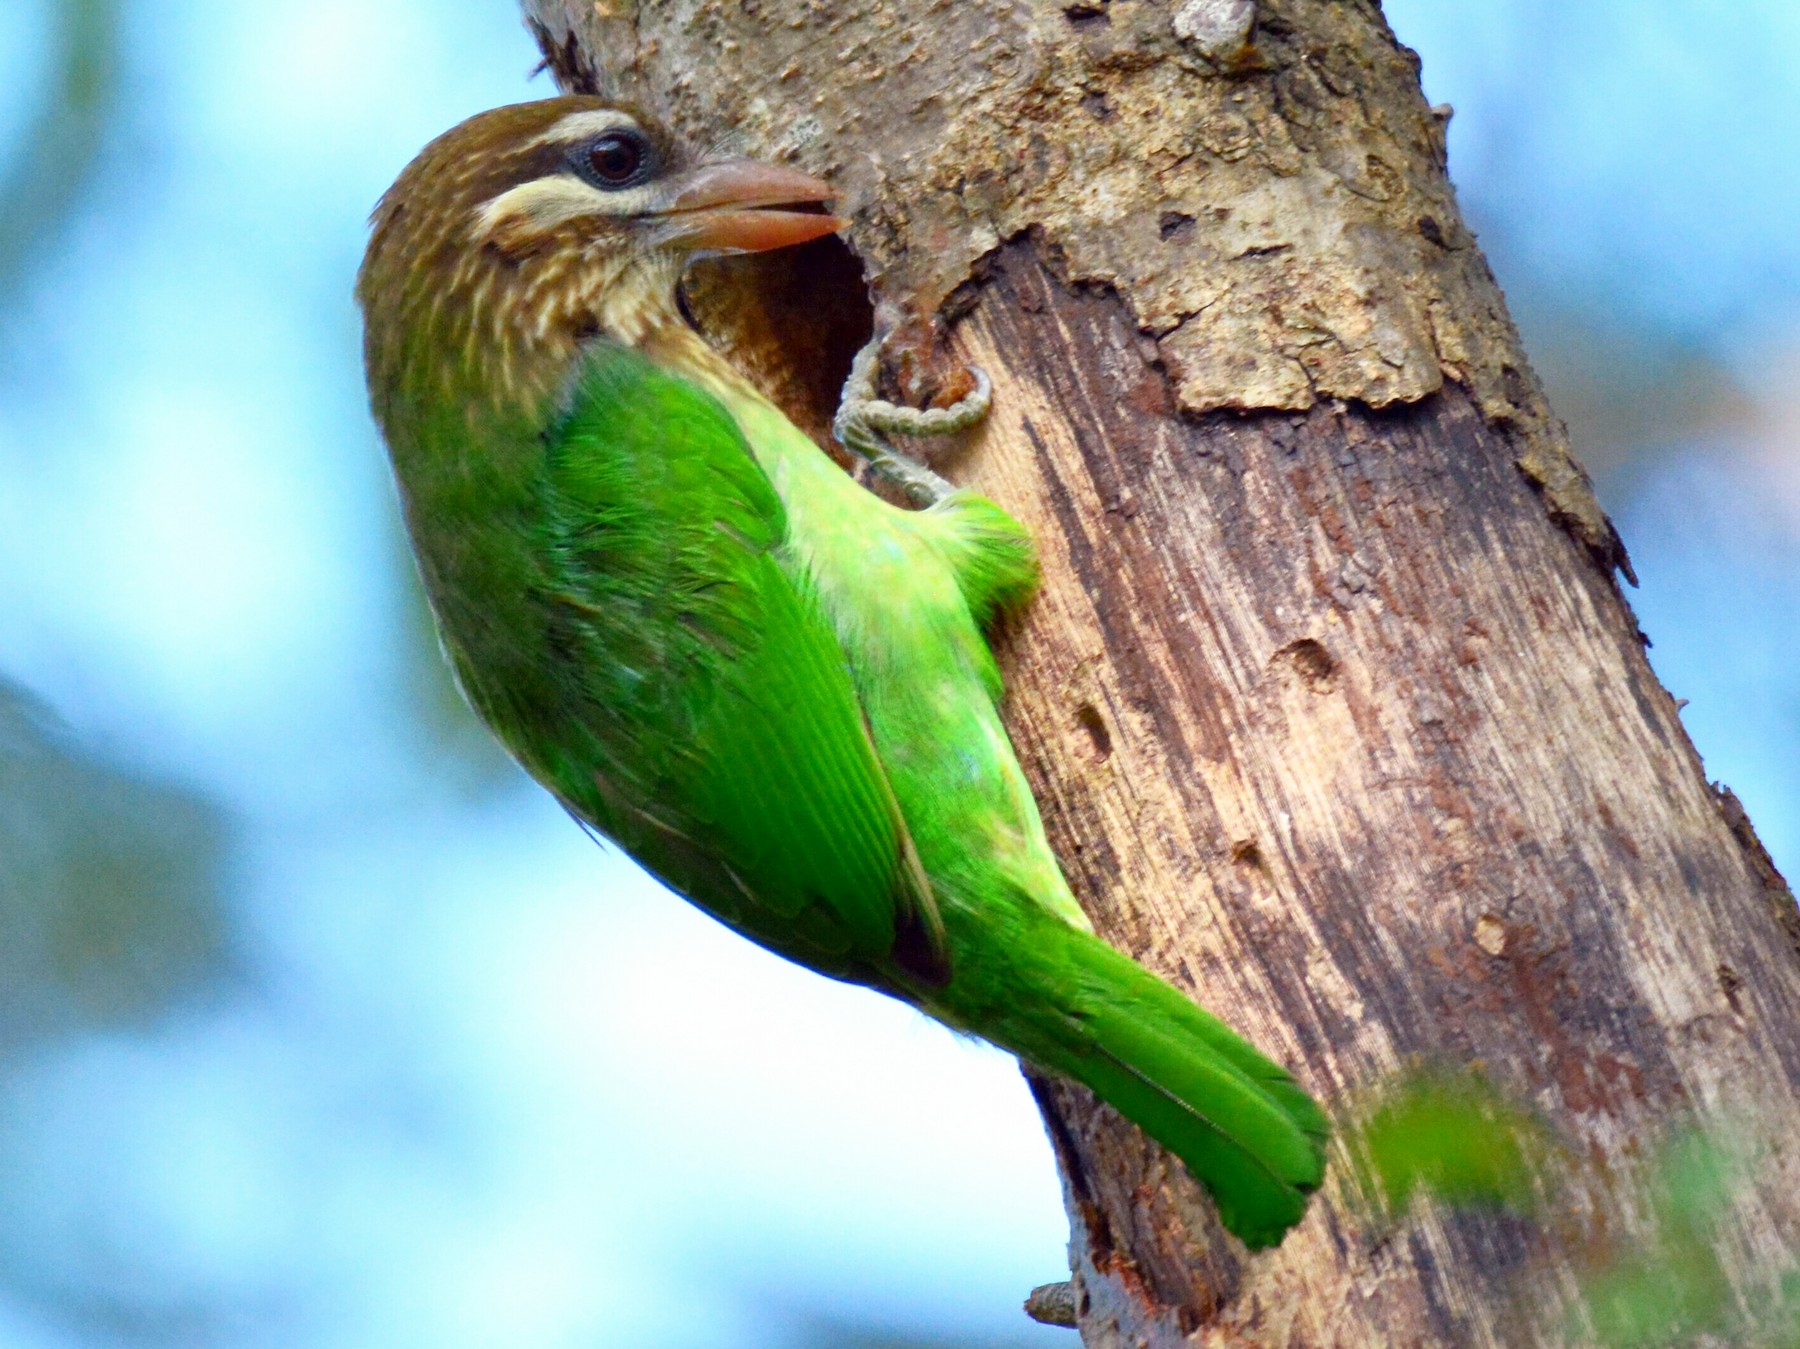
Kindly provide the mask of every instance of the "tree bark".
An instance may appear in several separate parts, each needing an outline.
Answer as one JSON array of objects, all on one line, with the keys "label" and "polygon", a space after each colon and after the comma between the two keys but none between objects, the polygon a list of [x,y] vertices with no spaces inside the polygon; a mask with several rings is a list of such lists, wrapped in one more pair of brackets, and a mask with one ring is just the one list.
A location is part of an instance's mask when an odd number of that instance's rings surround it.
[{"label": "tree bark", "polygon": [[[1082,1335],[1087,1345],[1528,1345],[1562,1343],[1583,1269],[1650,1230],[1639,1179],[1654,1141],[1680,1118],[1752,1130],[1763,1148],[1721,1236],[1726,1273],[1747,1299],[1800,1239],[1800,934],[1792,899],[1729,793],[1708,783],[1613,578],[1626,557],[1551,414],[1445,176],[1442,115],[1423,103],[1415,61],[1364,0],[523,0],[563,87],[630,98],[702,143],[730,131],[747,153],[790,159],[840,185],[878,322],[899,329],[890,379],[909,397],[930,397],[972,361],[994,378],[994,414],[948,469],[1030,523],[1044,553],[1045,589],[1003,642],[1012,730],[1069,877],[1102,933],[1227,1018],[1340,1108],[1410,1063],[1473,1063],[1541,1114],[1572,1159],[1538,1219],[1426,1206],[1395,1222],[1356,1199],[1352,1133],[1334,1143],[1333,1179],[1281,1249],[1253,1257],[1225,1236],[1181,1168],[1077,1087],[1035,1082],[1063,1170]],[[782,258],[713,267],[691,291],[700,323],[748,364],[803,424],[822,432],[847,356],[870,326],[869,300],[843,245],[825,241]]]}]

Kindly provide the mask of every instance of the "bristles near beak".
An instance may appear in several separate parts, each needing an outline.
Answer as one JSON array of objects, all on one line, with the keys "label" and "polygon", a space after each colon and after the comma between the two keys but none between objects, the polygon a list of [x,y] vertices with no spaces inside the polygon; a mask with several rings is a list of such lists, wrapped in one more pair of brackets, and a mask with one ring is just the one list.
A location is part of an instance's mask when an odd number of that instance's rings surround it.
[{"label": "bristles near beak", "polygon": [[683,176],[665,212],[667,237],[697,249],[736,253],[757,252],[799,244],[837,231],[849,223],[844,218],[812,211],[784,210],[779,208],[826,202],[835,194],[823,181],[796,170],[746,159],[734,159],[704,166]]}]

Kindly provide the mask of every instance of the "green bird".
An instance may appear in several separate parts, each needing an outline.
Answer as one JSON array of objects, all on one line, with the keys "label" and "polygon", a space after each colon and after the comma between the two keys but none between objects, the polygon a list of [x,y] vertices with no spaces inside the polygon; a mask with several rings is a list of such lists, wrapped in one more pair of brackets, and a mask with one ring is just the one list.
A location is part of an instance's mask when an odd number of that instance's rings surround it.
[{"label": "green bird", "polygon": [[1253,1248],[1279,1242],[1321,1180],[1326,1119],[1288,1074],[1182,995],[1097,938],[1061,874],[998,712],[1003,687],[983,627],[1034,589],[1035,555],[1025,529],[988,499],[955,491],[922,511],[894,507],[856,483],[684,321],[676,290],[691,257],[793,246],[841,228],[825,184],[791,168],[692,154],[637,110],[573,96],[502,108],[472,118],[427,146],[381,200],[358,284],[371,403],[388,444],[417,558],[447,653],[468,700],[514,757],[577,818],[717,919],[770,950],[835,978],[869,986],[1090,1088],[1174,1153],[1213,1195],[1225,1226]]}]

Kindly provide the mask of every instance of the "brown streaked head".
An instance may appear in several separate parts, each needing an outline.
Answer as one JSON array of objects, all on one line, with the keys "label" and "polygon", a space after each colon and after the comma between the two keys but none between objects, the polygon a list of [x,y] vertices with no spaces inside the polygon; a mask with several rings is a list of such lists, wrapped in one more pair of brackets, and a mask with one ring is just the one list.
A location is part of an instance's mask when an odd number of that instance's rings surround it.
[{"label": "brown streaked head", "polygon": [[498,400],[534,399],[554,387],[582,340],[600,334],[633,345],[660,325],[679,322],[674,291],[687,260],[699,252],[753,252],[796,244],[833,232],[846,222],[819,209],[833,194],[823,182],[792,169],[765,163],[693,155],[637,110],[594,97],[565,97],[495,109],[473,117],[430,143],[406,168],[378,206],[356,292],[365,314],[368,373],[379,416],[387,423],[393,398],[472,397],[480,386]]}]

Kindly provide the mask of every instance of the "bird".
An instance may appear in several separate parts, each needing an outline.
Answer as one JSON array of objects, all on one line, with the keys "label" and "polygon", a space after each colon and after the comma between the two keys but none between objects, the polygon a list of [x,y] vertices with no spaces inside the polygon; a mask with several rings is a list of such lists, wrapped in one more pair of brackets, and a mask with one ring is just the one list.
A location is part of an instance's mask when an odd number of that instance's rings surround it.
[{"label": "bird", "polygon": [[[833,978],[869,987],[1091,1090],[1175,1155],[1211,1195],[1224,1226],[1253,1250],[1279,1243],[1322,1180],[1328,1118],[1292,1076],[1187,997],[1099,938],[1063,876],[1001,718],[1002,678],[986,638],[996,617],[1027,603],[1039,576],[1030,534],[994,501],[946,485],[919,509],[893,504],[854,479],[695,330],[677,295],[693,257],[781,249],[845,229],[829,185],[792,167],[694,150],[637,107],[595,96],[561,96],[481,112],[429,143],[378,202],[357,283],[368,388],[442,646],[466,699],[512,756],[578,820],[720,922],[771,951]],[[897,418],[847,417],[864,442]]]}]

